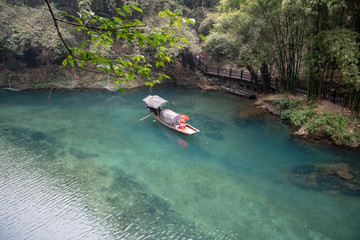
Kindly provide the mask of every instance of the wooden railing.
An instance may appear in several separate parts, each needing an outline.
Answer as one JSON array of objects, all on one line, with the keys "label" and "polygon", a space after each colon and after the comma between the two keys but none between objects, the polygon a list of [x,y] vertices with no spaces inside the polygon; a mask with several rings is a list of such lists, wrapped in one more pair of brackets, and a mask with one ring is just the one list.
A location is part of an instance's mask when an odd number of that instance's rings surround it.
[{"label": "wooden railing", "polygon": [[206,64],[199,58],[194,58],[193,61],[194,65],[199,69],[206,74],[211,75],[229,78],[234,79],[236,79],[248,82],[253,82],[251,75],[248,71],[240,70],[229,68],[225,68],[218,66],[213,66]]},{"label": "wooden railing", "polygon": [[[226,68],[218,66],[208,65],[201,59],[197,57],[193,57],[193,62],[194,66],[203,72],[203,73],[208,75],[221,77],[238,80],[246,82],[254,85],[253,79],[249,71],[230,68]],[[321,98],[329,100],[335,103],[342,103],[344,100],[344,93],[339,93],[335,90],[336,91],[322,91]],[[307,86],[302,85],[298,85],[297,90],[297,94],[307,95],[308,90]],[[273,78],[271,81],[271,88],[275,91],[277,91],[276,86],[275,80]],[[257,76],[260,81],[259,84],[262,84],[262,80],[261,76]]]}]

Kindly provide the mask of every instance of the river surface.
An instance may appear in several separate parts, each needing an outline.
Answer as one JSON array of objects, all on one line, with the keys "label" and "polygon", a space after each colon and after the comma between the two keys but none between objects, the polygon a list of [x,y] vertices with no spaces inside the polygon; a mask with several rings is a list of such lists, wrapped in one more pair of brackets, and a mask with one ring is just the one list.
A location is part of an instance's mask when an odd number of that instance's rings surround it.
[{"label": "river surface", "polygon": [[[251,106],[250,100],[222,93],[170,87],[158,87],[151,92],[147,89],[133,90],[124,94],[111,92],[78,90],[70,91],[53,90],[49,101],[49,91],[31,91],[13,92],[0,90],[0,239],[188,239],[360,239],[360,197],[337,189],[315,189],[295,185],[290,179],[299,167],[314,164],[346,163],[356,167],[360,159],[360,153],[341,150],[292,138],[290,127],[277,119],[266,116],[247,116],[241,113]],[[190,116],[189,123],[202,131],[192,136],[184,136],[165,127],[151,117],[138,121],[149,113],[143,100],[149,94],[156,94],[175,103],[173,110]]]}]

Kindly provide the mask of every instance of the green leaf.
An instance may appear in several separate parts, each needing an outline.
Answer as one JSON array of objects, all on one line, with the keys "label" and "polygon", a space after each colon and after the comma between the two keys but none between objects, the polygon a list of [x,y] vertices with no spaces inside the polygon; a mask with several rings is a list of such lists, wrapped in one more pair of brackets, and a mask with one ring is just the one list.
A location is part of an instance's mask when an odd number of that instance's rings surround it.
[{"label": "green leaf", "polygon": [[132,14],[131,10],[129,10],[130,7],[125,5],[126,6],[123,6],[124,11],[126,11],[128,13],[130,13],[128,14],[132,16]]},{"label": "green leaf", "polygon": [[66,66],[68,62],[68,60],[66,59],[64,59],[62,64],[64,65],[62,66]]},{"label": "green leaf", "polygon": [[133,73],[128,73],[130,74],[125,74],[125,76],[128,80],[133,81],[134,77]]},{"label": "green leaf", "polygon": [[83,24],[83,23],[80,18],[78,18],[74,16],[69,16],[81,24]]},{"label": "green leaf", "polygon": [[126,16],[122,11],[118,11],[118,14],[124,17],[126,17]]},{"label": "green leaf", "polygon": [[181,28],[181,21],[178,20],[176,23],[177,27],[180,28]]},{"label": "green leaf", "polygon": [[139,38],[138,42],[140,46],[144,46],[145,43],[143,39],[141,38]]},{"label": "green leaf", "polygon": [[85,49],[85,43],[86,45],[85,41],[82,41],[81,44],[82,49]]},{"label": "green leaf", "polygon": [[141,13],[143,13],[143,11],[138,7],[132,4],[131,7],[137,11]]},{"label": "green leaf", "polygon": [[169,79],[171,78],[167,75],[166,74],[162,74],[162,76],[168,79]]},{"label": "green leaf", "polygon": [[117,89],[122,93],[124,93],[128,91],[126,89],[121,87],[122,88]]},{"label": "green leaf", "polygon": [[190,43],[189,42],[187,39],[180,37],[180,40],[186,43]]},{"label": "green leaf", "polygon": [[144,23],[137,19],[134,20],[141,25],[146,25]]},{"label": "green leaf", "polygon": [[121,25],[123,25],[123,21],[119,18],[117,17],[113,17],[113,19]]},{"label": "green leaf", "polygon": [[74,60],[69,58],[68,62],[73,68],[74,66]]},{"label": "green leaf", "polygon": [[153,87],[155,85],[151,82],[146,82],[145,85],[148,86]]}]

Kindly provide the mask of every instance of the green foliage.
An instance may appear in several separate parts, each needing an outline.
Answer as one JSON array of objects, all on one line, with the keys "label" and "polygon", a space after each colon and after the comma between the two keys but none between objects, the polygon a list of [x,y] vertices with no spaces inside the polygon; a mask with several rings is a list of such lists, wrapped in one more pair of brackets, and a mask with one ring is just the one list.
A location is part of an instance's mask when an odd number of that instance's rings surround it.
[{"label": "green foliage", "polygon": [[204,22],[203,20],[198,28],[198,34],[205,36],[209,35],[210,32],[213,27],[215,22],[213,18],[209,17],[205,19],[204,18]]},{"label": "green foliage", "polygon": [[349,117],[342,115],[338,113],[328,113],[330,112],[317,113],[313,110],[316,104],[312,101],[308,101],[304,99],[296,98],[280,97],[282,98],[276,99],[270,101],[275,104],[279,110],[281,114],[281,118],[289,121],[295,126],[299,127],[304,126],[310,134],[315,135],[320,134],[320,135],[324,134],[330,138],[335,142],[339,144],[344,144],[351,145],[360,142],[360,134],[359,127],[356,127],[353,132],[349,131],[350,121]]},{"label": "green foliage", "polygon": [[[2,43],[2,47],[14,53],[19,56],[23,56],[25,51],[31,48],[47,49],[51,54],[58,55],[63,54],[63,50],[57,34],[54,30],[53,24],[48,24],[51,23],[51,17],[46,7],[44,6],[36,9],[23,6],[10,6],[0,1],[0,42]],[[69,33],[68,29],[64,29],[64,35],[69,37]],[[45,60],[53,60],[50,58]]]},{"label": "green foliage", "polygon": [[309,133],[313,134],[317,132],[323,132],[327,134],[330,138],[336,142],[340,143],[351,144],[359,141],[360,139],[359,129],[357,129],[353,132],[349,132],[349,118],[337,113],[333,113],[325,112],[321,114],[316,115],[310,119],[305,125]]},{"label": "green foliage", "polygon": [[324,36],[323,38],[322,45],[325,54],[329,55],[335,59],[338,68],[342,74],[346,83],[354,86],[356,90],[360,90],[360,71],[359,67],[360,45],[360,36],[358,33],[345,29],[336,29],[338,30],[327,31],[323,32]]},{"label": "green foliage", "polygon": [[243,0],[220,0],[220,5],[218,7],[218,11],[221,13],[228,12],[240,9],[242,4],[246,2]]},{"label": "green foliage", "polygon": [[297,98],[289,98],[286,97],[275,100],[273,100],[273,102],[277,107],[281,113],[281,118],[286,120],[290,120],[291,123],[298,127],[306,123],[311,117],[314,113],[313,109],[313,105],[311,103],[307,102],[303,99]]},{"label": "green foliage", "polygon": [[[331,74],[332,69],[337,69],[341,72],[345,84],[359,91],[360,85],[359,76],[359,34],[350,29],[356,29],[356,25],[349,26],[358,10],[350,9],[351,1],[338,0],[304,1],[298,0],[290,1],[268,0],[247,1],[243,0],[221,0],[218,9],[218,14],[213,31],[208,38],[211,38],[212,34],[228,34],[229,39],[234,39],[235,53],[231,52],[234,61],[243,66],[249,66],[258,72],[261,66],[267,65],[269,69],[268,73],[278,80],[277,84],[279,92],[286,92],[295,93],[303,66],[303,54],[307,53],[306,59],[310,81],[309,86],[309,95],[316,98],[324,89],[324,83]],[[214,41],[206,41],[206,47],[212,50]],[[222,50],[223,54],[227,52]]]},{"label": "green foliage", "polygon": [[[174,47],[181,49],[180,42],[188,43],[188,40],[177,33],[176,29],[180,29],[183,23],[194,24],[191,20],[179,16],[179,13],[174,13],[168,10],[160,11],[158,15],[160,19],[164,19],[168,18],[168,25],[157,28],[149,28],[141,21],[137,19],[130,19],[134,12],[143,13],[136,3],[129,2],[129,5],[125,5],[121,8],[116,9],[118,15],[111,18],[104,18],[91,11],[84,11],[79,14],[79,17],[71,16],[77,23],[76,30],[88,33],[88,40],[81,42],[80,47],[75,47],[69,48],[70,54],[67,59],[64,60],[63,65],[69,64],[73,67],[78,67],[84,69],[94,69],[110,75],[118,77],[117,83],[120,85],[123,81],[133,81],[136,75],[150,80],[150,72],[152,67],[142,54],[134,54],[130,56],[119,56],[115,59],[108,54],[111,50],[115,41],[124,41],[139,48],[146,47],[156,48],[155,61],[156,68],[165,68],[165,64],[173,62],[169,54],[169,48]],[[151,86],[165,78],[169,78],[166,74],[158,73],[158,80],[151,80],[145,84]],[[91,46],[101,46],[102,52],[97,48]]]},{"label": "green foliage", "polygon": [[206,38],[205,42],[205,46],[206,50],[212,54],[224,56],[234,52],[235,48],[234,40],[232,39],[231,39],[230,35],[221,33],[213,33]]},{"label": "green foliage", "polygon": [[186,6],[187,7],[192,9],[198,7],[208,7],[208,8],[216,6],[219,0],[177,0],[177,2]]}]

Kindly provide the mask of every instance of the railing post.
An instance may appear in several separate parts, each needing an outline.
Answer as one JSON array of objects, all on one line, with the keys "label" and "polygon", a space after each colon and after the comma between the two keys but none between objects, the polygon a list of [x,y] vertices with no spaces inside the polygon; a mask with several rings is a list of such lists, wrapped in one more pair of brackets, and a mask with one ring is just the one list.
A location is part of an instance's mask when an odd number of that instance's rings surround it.
[{"label": "railing post", "polygon": [[231,79],[232,72],[232,68],[230,68],[229,76]]},{"label": "railing post", "polygon": [[241,70],[241,75],[240,80],[244,79],[243,78],[243,70]]},{"label": "railing post", "polygon": [[334,90],[333,95],[333,99],[332,100],[334,104],[336,101],[336,90]]}]

